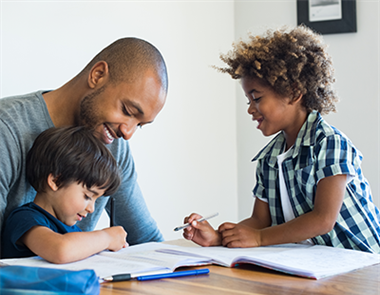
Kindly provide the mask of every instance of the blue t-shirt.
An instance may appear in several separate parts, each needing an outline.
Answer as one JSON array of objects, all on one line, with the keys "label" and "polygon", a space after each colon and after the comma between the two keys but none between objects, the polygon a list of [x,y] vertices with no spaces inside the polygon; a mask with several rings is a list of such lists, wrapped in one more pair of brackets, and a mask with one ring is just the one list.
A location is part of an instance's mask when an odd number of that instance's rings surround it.
[{"label": "blue t-shirt", "polygon": [[2,258],[17,258],[35,256],[35,254],[31,251],[22,243],[19,240],[25,233],[35,226],[44,226],[49,228],[53,231],[62,234],[73,232],[80,232],[81,230],[76,224],[72,226],[68,226],[34,203],[32,202],[24,205],[14,210],[8,218],[5,224],[2,240]]}]

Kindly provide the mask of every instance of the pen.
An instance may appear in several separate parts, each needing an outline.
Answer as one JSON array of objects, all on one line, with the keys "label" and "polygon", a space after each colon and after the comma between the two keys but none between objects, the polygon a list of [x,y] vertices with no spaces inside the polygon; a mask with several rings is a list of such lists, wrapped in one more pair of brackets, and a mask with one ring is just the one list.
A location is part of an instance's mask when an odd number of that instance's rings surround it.
[{"label": "pen", "polygon": [[[204,217],[196,221],[198,222],[202,222],[202,221],[210,219],[217,216],[218,214],[219,213],[215,213],[209,216],[205,217]],[[175,228],[174,231],[178,231],[188,227],[189,226],[191,225],[188,222],[187,224]]]},{"label": "pen", "polygon": [[110,225],[111,227],[116,225],[115,218],[115,199],[112,197],[110,197]]},{"label": "pen", "polygon": [[158,270],[154,271],[139,273],[120,274],[119,274],[106,277],[102,279],[107,282],[111,282],[126,281],[134,279],[138,277],[158,274],[162,274],[164,272],[161,270]]},{"label": "pen", "polygon": [[159,274],[153,275],[141,276],[137,277],[137,280],[141,281],[158,279],[169,278],[179,277],[186,276],[196,275],[205,274],[209,273],[209,269],[198,269],[200,270],[195,270],[181,271],[169,273]]},{"label": "pen", "polygon": [[205,274],[209,273],[209,269],[198,269],[200,270],[195,270],[181,271],[169,273],[163,273],[151,272],[151,274],[141,275],[139,276],[135,274],[124,274],[114,275],[109,277],[103,278],[104,281],[109,282],[127,281],[129,280],[136,279],[140,281],[149,280],[168,278],[196,275]]}]

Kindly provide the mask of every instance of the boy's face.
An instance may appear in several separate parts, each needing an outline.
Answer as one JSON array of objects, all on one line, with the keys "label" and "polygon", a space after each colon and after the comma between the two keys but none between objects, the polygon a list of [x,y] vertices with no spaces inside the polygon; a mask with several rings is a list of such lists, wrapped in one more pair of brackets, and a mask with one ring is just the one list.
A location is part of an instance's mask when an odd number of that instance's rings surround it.
[{"label": "boy's face", "polygon": [[78,182],[74,182],[66,186],[60,188],[54,193],[53,198],[52,207],[53,215],[58,219],[65,224],[69,226],[73,226],[79,221],[86,217],[88,213],[92,213],[94,210],[94,204],[97,198],[104,194],[105,190],[100,189],[93,187],[89,189],[82,185],[77,183]]},{"label": "boy's face", "polygon": [[278,94],[269,86],[263,83],[258,78],[246,77],[241,78],[242,87],[248,100],[249,107],[248,108],[248,113],[252,116],[252,120],[258,122],[257,128],[262,132],[264,136],[269,136],[277,133],[283,130],[286,136],[296,137],[300,128],[304,122],[299,119],[300,104],[292,102],[291,98],[284,97]]},{"label": "boy's face", "polygon": [[114,139],[123,138],[126,140],[130,139],[137,128],[152,122],[163,107],[166,99],[166,94],[160,82],[152,72],[148,71],[140,76],[142,77],[130,83],[124,82],[115,84],[110,82],[94,91],[82,99],[78,116],[78,124],[87,126],[95,130],[95,135],[104,143],[108,144],[112,143]]}]

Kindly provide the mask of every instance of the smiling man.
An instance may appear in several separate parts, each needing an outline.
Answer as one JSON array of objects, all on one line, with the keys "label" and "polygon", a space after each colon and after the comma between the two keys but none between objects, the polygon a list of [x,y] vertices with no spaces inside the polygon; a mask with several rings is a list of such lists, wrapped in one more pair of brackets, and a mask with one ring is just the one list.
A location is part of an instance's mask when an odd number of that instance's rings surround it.
[{"label": "smiling man", "polygon": [[[168,86],[167,70],[163,57],[155,47],[146,41],[135,38],[124,38],[116,41],[104,49],[75,77],[58,89],[51,91],[39,91],[24,95],[0,99],[0,165],[1,169],[0,178],[0,227],[12,210],[21,205],[33,201],[36,192],[25,179],[25,157],[36,137],[43,131],[51,127],[74,126],[87,126],[110,150],[118,163],[121,173],[122,185],[114,195],[116,208],[116,223],[123,226],[128,234],[127,240],[130,245],[151,241],[162,241],[162,236],[147,208],[139,187],[133,161],[128,142],[137,128],[152,123],[165,104]],[[84,230],[93,230],[104,208],[110,212],[109,197],[98,198],[95,212],[79,222],[78,226]]]}]

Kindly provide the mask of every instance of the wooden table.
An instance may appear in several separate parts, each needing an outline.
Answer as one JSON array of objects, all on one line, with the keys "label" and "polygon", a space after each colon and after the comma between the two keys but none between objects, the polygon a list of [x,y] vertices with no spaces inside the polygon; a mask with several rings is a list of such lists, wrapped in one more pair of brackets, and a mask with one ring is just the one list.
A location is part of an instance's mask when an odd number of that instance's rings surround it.
[{"label": "wooden table", "polygon": [[380,295],[380,264],[372,266],[368,267],[348,273],[317,280],[302,278],[293,276],[251,265],[246,265],[239,268],[227,268],[214,265],[198,267],[190,267],[184,269],[210,268],[210,273],[206,275],[194,276],[147,281],[132,281],[102,284],[100,295],[133,294],[163,294],[161,295],[174,294],[204,295],[213,294],[223,295],[232,294],[267,294],[274,295],[278,294],[285,295],[309,294],[340,295],[344,294],[371,295]]}]

